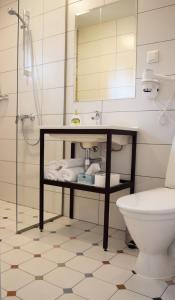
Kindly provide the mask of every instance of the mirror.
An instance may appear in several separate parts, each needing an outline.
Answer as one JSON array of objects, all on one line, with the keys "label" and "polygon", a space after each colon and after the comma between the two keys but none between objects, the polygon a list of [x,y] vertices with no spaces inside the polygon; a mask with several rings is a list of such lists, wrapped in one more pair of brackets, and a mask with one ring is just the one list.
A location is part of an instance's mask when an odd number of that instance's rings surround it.
[{"label": "mirror", "polygon": [[135,97],[135,84],[136,62],[136,39],[137,17],[137,0],[120,0],[111,4],[90,10],[82,14],[76,15],[76,93],[75,97],[76,101],[88,101],[126,99]]}]

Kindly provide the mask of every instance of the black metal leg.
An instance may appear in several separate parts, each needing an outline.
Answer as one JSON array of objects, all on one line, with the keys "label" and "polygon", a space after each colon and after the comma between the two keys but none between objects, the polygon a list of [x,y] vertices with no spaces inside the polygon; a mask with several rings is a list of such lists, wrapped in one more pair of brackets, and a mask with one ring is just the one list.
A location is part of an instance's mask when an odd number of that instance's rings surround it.
[{"label": "black metal leg", "polygon": [[39,225],[40,231],[43,231],[44,223],[44,134],[41,130],[40,137],[40,204]]},{"label": "black metal leg", "polygon": [[132,136],[132,149],[131,164],[131,181],[130,194],[133,194],[135,190],[135,178],[136,162],[136,152],[137,136],[137,132],[136,134]]},{"label": "black metal leg", "polygon": [[[137,138],[137,134],[136,132],[134,136],[132,136],[132,146],[131,163],[131,179],[130,194],[133,194],[135,191],[135,178],[136,162],[136,150]],[[126,229],[126,242],[129,248],[132,249],[136,249],[137,247],[135,243],[132,239],[127,228]]]},{"label": "black metal leg", "polygon": [[104,223],[103,242],[103,247],[106,252],[108,248],[108,236],[109,220],[109,216],[110,198],[110,182],[111,164],[111,159],[112,137],[111,133],[108,133],[107,136],[107,140],[106,159],[106,175],[105,190],[105,194],[104,213]]},{"label": "black metal leg", "polygon": [[[74,189],[70,188],[70,208],[69,215],[72,220],[74,217]],[[71,143],[71,158],[74,158],[75,156],[75,144],[73,143]]]}]

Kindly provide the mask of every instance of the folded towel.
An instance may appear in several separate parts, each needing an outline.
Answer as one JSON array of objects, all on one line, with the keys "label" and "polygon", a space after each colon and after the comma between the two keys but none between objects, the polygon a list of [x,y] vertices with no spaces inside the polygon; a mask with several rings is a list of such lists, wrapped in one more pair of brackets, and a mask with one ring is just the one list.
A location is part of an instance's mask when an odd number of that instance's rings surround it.
[{"label": "folded towel", "polygon": [[56,180],[54,181],[60,180],[60,173],[58,172],[61,172],[57,170],[53,170],[46,168],[45,167],[44,174],[44,178],[47,179],[52,180]]},{"label": "folded towel", "polygon": [[77,178],[80,173],[84,173],[84,168],[80,167],[77,167],[73,168],[62,168],[59,172],[59,177],[60,177],[62,181],[66,181],[70,182],[73,181],[73,182],[77,181]]},{"label": "folded towel", "polygon": [[86,172],[86,175],[94,175],[101,170],[100,165],[99,163],[92,163],[89,167]]},{"label": "folded towel", "polygon": [[51,161],[47,164],[46,168],[52,170],[58,170],[62,168],[60,165],[59,161],[53,160],[55,161]]},{"label": "folded towel", "polygon": [[59,161],[59,166],[65,169],[69,168],[82,167],[84,166],[84,159],[80,158],[76,158],[78,159],[63,159]]}]

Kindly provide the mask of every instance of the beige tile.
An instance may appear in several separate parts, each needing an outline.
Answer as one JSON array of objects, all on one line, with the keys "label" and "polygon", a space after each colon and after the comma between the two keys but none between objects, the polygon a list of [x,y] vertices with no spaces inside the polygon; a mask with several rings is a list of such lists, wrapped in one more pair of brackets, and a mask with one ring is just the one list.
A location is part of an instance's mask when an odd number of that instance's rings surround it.
[{"label": "beige tile", "polygon": [[46,275],[45,278],[48,282],[53,283],[53,284],[63,288],[71,288],[76,284],[81,281],[84,277],[85,276],[78,272],[76,272],[66,267],[60,267]]},{"label": "beige tile", "polygon": [[112,266],[113,265],[103,265],[102,267],[97,270],[94,274],[95,277],[101,280],[103,280],[110,283],[115,285],[120,284],[124,284],[125,280],[126,281],[133,275],[132,272]]},{"label": "beige tile", "polygon": [[172,285],[168,287],[163,295],[162,297],[161,295],[161,299],[164,300],[173,300],[175,296],[175,285]]},{"label": "beige tile", "polygon": [[69,267],[83,273],[91,273],[93,272],[101,266],[102,264],[101,262],[94,260],[84,256],[76,256],[76,257],[72,259],[68,262],[65,264]]},{"label": "beige tile", "polygon": [[88,232],[84,233],[78,236],[78,238],[80,241],[84,241],[92,244],[93,243],[97,243],[102,240],[102,235],[99,235],[95,233],[91,232]]},{"label": "beige tile", "polygon": [[20,299],[27,300],[32,300],[30,299],[37,300],[41,299],[46,300],[54,300],[58,297],[63,293],[62,290],[44,281],[36,280],[31,283],[18,291],[16,295],[20,297]]},{"label": "beige tile", "polygon": [[51,246],[55,245],[59,245],[63,243],[64,242],[68,241],[70,239],[66,236],[62,235],[53,233],[54,234],[50,234],[42,238],[41,237],[41,242],[46,244],[53,245]]},{"label": "beige tile", "polygon": [[16,249],[15,249],[13,250],[12,250],[6,253],[2,254],[1,259],[5,262],[9,263],[11,265],[18,265],[26,261],[31,259],[32,257],[32,255],[24,251]]},{"label": "beige tile", "polygon": [[88,278],[80,283],[73,289],[74,293],[75,293],[83,297],[87,297],[85,298],[91,300],[91,299],[105,300],[109,299],[115,292],[118,289],[113,285],[109,284],[102,281],[100,281],[94,278]]},{"label": "beige tile", "polygon": [[60,300],[84,300],[85,298],[80,297],[74,294],[65,294],[58,299]]},{"label": "beige tile", "polygon": [[139,294],[137,294],[127,290],[120,290],[110,299],[113,300],[149,300],[150,298],[143,296]]},{"label": "beige tile", "polygon": [[92,229],[97,225],[95,224],[83,221],[77,221],[75,222],[70,226],[81,229],[82,230],[91,230]]},{"label": "beige tile", "polygon": [[1,272],[2,272],[6,271],[10,269],[10,265],[2,261],[1,262]]},{"label": "beige tile", "polygon": [[124,254],[119,254],[117,255],[110,260],[110,262],[111,264],[121,268],[123,268],[127,270],[133,270],[135,266],[136,261],[136,257],[130,255]]},{"label": "beige tile", "polygon": [[75,228],[71,226],[72,227],[67,227],[61,228],[57,230],[58,234],[61,235],[69,237],[74,237],[79,235],[84,232],[81,230],[83,229]]},{"label": "beige tile", "polygon": [[12,250],[12,246],[9,245],[3,242],[2,241],[0,248],[0,254],[2,254],[11,250]]},{"label": "beige tile", "polygon": [[7,239],[6,238],[6,242],[12,246],[21,246],[26,244],[30,242],[32,240],[22,235],[15,235],[11,237]]},{"label": "beige tile", "polygon": [[55,263],[45,260],[47,259],[39,258],[35,258],[27,262],[20,265],[20,268],[25,271],[35,276],[41,276],[51,271],[56,268],[57,265]]},{"label": "beige tile", "polygon": [[47,252],[43,255],[43,257],[54,262],[59,263],[64,263],[74,257],[75,255],[74,253],[66,251],[66,250],[59,248],[55,248]]},{"label": "beige tile", "polygon": [[63,249],[77,253],[78,252],[83,252],[92,246],[91,245],[90,243],[75,239],[76,240],[71,240],[65,243],[61,246]]},{"label": "beige tile", "polygon": [[50,246],[50,245],[43,243],[39,241],[31,241],[33,242],[29,243],[22,247],[22,249],[33,254],[39,254],[45,252],[53,247]]},{"label": "beige tile", "polygon": [[9,291],[15,291],[20,288],[29,283],[34,279],[33,276],[30,275],[18,269],[12,269],[7,271],[3,273],[2,274],[2,288]]},{"label": "beige tile", "polygon": [[86,251],[85,251],[84,255],[91,258],[101,261],[107,261],[111,259],[115,254],[109,251],[104,251],[102,247],[100,246],[94,246],[92,247]]},{"label": "beige tile", "polygon": [[155,280],[147,279],[138,275],[134,276],[130,279],[128,281],[125,285],[127,289],[128,289],[146,296],[153,298],[157,298],[161,297],[162,293],[164,292],[167,287],[167,283],[164,282],[159,280]]}]

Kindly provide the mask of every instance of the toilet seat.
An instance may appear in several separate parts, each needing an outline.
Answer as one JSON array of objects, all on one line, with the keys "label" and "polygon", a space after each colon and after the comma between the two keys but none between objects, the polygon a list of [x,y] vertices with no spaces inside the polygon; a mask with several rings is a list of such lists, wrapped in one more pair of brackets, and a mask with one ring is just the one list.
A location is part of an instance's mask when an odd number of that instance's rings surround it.
[{"label": "toilet seat", "polygon": [[117,206],[124,210],[141,214],[160,214],[158,215],[163,214],[175,213],[175,189],[165,188],[159,188],[155,189],[130,195],[120,198],[117,202]]}]

